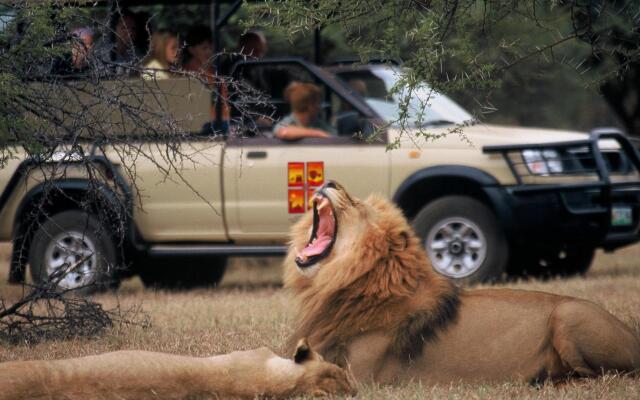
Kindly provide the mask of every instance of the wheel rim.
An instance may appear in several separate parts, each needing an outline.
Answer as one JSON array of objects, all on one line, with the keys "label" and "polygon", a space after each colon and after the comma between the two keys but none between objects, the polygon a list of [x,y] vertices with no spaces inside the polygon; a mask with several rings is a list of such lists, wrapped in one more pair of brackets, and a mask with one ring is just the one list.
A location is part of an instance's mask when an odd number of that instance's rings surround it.
[{"label": "wheel rim", "polygon": [[97,265],[97,257],[94,244],[87,236],[80,232],[72,231],[68,231],[53,237],[46,249],[44,259],[47,275],[50,276],[56,272],[59,268],[67,268],[70,270],[64,276],[60,278],[58,285],[65,289],[74,289],[86,286],[94,282]]},{"label": "wheel rim", "polygon": [[435,270],[444,275],[454,278],[463,278],[471,275],[477,271],[485,260],[487,243],[484,235],[477,225],[468,219],[460,217],[455,217],[443,220],[434,225],[429,231],[425,243],[425,247]]}]

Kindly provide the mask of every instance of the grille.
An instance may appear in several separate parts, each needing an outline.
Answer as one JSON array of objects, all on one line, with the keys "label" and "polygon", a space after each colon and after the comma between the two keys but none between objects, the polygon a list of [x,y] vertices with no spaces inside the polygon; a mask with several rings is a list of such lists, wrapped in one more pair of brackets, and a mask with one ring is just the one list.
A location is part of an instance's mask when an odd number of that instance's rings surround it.
[{"label": "grille", "polygon": [[[596,163],[591,149],[584,147],[576,149],[567,149],[568,156],[564,158],[563,166],[566,173],[595,173],[597,170]],[[608,171],[612,174],[627,174],[633,171],[629,160],[627,156],[619,150],[603,150],[602,153]]]}]

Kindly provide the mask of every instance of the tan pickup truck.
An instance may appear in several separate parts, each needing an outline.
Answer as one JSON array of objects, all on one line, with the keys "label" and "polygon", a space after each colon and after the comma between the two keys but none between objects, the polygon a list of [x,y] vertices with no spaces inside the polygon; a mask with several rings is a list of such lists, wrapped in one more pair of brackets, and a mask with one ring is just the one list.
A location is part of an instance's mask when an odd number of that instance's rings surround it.
[{"label": "tan pickup truck", "polygon": [[[215,139],[208,137],[183,144],[182,151],[191,158],[167,179],[162,168],[163,159],[135,159],[135,182],[122,164],[133,163],[109,152],[97,153],[88,144],[85,151],[100,172],[98,196],[87,196],[92,186],[84,167],[75,165],[74,156],[63,148],[44,162],[15,158],[0,172],[0,240],[14,241],[10,281],[21,282],[28,267],[34,280],[43,280],[63,266],[73,266],[59,284],[70,288],[96,283],[103,287],[114,287],[122,276],[139,273],[146,284],[164,287],[215,285],[222,277],[228,256],[283,255],[290,225],[308,210],[310,193],[331,178],[361,198],[376,192],[394,200],[412,222],[437,272],[469,282],[495,280],[506,274],[573,274],[586,272],[596,249],[613,250],[640,240],[640,158],[628,139],[616,130],[602,129],[587,133],[481,124],[448,97],[430,91],[426,85],[415,93],[415,104],[429,96],[429,106],[421,119],[410,112],[408,126],[420,121],[420,126],[403,133],[394,123],[376,141],[353,135],[357,132],[370,132],[373,123],[392,122],[398,117],[398,101],[389,93],[403,69],[387,65],[346,65],[323,69],[296,58],[240,62],[233,73],[269,95],[276,120],[289,112],[281,91],[292,80],[315,82],[324,89],[323,116],[337,128],[338,135],[328,139],[308,139],[286,142],[268,135],[244,136],[239,132]],[[171,106],[176,113],[188,113],[187,128],[196,131],[208,120],[210,92],[181,78],[161,83],[171,87],[179,101]],[[457,125],[464,135],[453,133],[436,140],[428,140],[418,132],[446,133]],[[149,153],[166,151],[161,143],[141,143]],[[356,93],[347,82],[364,82],[365,93]],[[400,145],[390,151],[388,145],[397,141]],[[55,172],[64,165],[65,174]]]}]

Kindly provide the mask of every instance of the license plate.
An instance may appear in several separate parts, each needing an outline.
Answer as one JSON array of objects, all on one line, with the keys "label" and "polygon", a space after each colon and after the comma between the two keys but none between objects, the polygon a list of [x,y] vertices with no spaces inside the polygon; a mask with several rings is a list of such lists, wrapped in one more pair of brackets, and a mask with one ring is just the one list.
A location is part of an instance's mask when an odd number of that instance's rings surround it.
[{"label": "license plate", "polygon": [[612,226],[627,226],[632,225],[633,221],[632,214],[632,208],[623,206],[614,206],[612,209]]}]

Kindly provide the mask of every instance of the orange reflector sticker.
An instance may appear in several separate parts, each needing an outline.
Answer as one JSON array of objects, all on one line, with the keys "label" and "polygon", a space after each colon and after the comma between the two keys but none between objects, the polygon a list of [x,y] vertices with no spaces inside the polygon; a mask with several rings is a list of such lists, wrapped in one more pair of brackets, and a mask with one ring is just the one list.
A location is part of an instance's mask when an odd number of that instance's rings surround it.
[{"label": "orange reflector sticker", "polygon": [[288,162],[288,186],[299,187],[304,187],[305,183],[304,178],[304,162]]},{"label": "orange reflector sticker", "polygon": [[302,189],[288,189],[288,205],[289,213],[294,214],[305,213],[305,191]]},{"label": "orange reflector sticker", "polygon": [[307,182],[309,186],[321,186],[324,182],[324,162],[307,162]]}]

